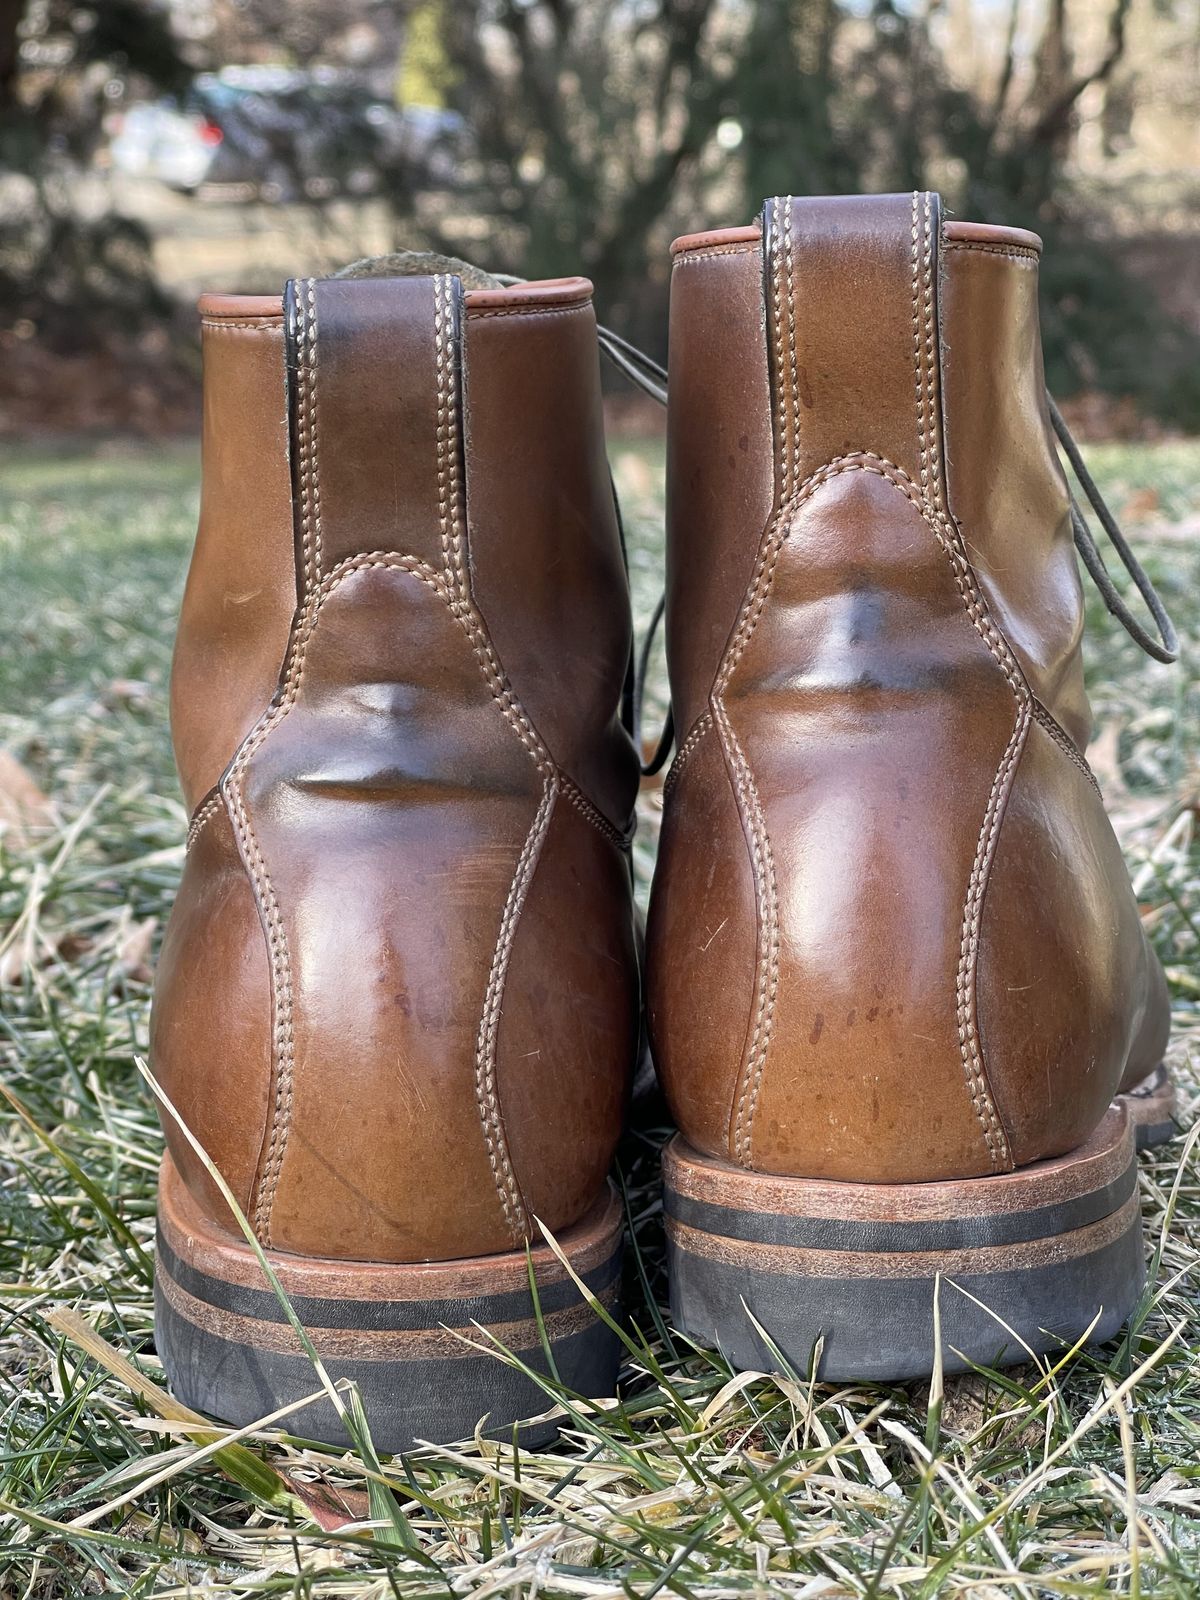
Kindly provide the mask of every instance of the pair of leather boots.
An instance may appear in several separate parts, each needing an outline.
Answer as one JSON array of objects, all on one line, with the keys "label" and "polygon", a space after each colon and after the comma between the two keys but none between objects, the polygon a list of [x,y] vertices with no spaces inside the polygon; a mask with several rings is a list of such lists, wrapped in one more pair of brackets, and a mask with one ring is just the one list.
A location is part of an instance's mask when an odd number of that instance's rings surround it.
[{"label": "pair of leather boots", "polygon": [[[531,1370],[587,1397],[613,1393],[618,1342],[592,1303],[617,1316],[623,1214],[606,1176],[622,1125],[644,998],[655,1064],[680,1131],[665,1153],[664,1196],[675,1323],[740,1368],[791,1364],[829,1378],[902,1378],[931,1370],[937,1315],[945,1367],[1007,1361],[1119,1328],[1143,1283],[1134,1145],[1170,1132],[1167,992],[1090,769],[1072,506],[1051,437],[1038,340],[1036,235],[943,220],[935,195],[769,201],[760,224],[683,238],[673,247],[668,444],[667,654],[678,751],[665,783],[663,829],[643,958],[629,860],[640,759],[630,734],[631,601],[605,452],[591,285],[579,278],[480,290],[451,275],[293,281],[283,299],[204,299],[204,484],[172,680],[172,731],[191,821],[186,867],[161,959],[152,1028],[152,1069],[171,1103],[158,1209],[157,1344],[177,1394],[202,1410],[242,1423],[315,1394],[321,1384],[207,1163],[220,1173],[334,1380],[356,1379],[379,1447],[504,1431],[549,1405]],[[335,1410],[324,1398],[286,1416],[292,1432],[341,1439]]]}]

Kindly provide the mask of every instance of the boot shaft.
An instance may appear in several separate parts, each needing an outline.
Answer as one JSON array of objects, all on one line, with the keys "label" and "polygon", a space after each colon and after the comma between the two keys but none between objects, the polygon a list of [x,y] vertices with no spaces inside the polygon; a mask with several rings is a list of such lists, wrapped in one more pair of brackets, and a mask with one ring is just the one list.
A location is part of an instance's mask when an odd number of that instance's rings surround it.
[{"label": "boot shaft", "polygon": [[1120,855],[1082,752],[1089,726],[1079,649],[1082,609],[1066,489],[1047,428],[1036,307],[1037,238],[1014,231],[942,223],[934,195],[770,201],[761,227],[693,237],[677,245],[672,289],[667,641],[680,750],[671,774],[650,924],[651,1024],[656,1056],[685,1136],[699,1151],[772,1173],[913,1182],[999,1171],[1082,1144],[1125,1077],[1153,1067],[1165,1036],[1161,975],[1146,947]]},{"label": "boot shaft", "polygon": [[[594,318],[588,281],[577,278],[507,290],[437,290],[435,279],[304,282],[291,297],[289,330],[281,302],[268,297],[206,296],[201,303],[204,368],[203,475],[199,527],[181,613],[171,685],[173,740],[188,810],[202,804],[276,689],[295,613],[340,563],[378,547],[409,550],[436,570],[452,555],[469,574],[469,586],[506,674],[564,770],[624,829],[630,816],[636,779],[630,744],[616,714],[632,636],[628,588],[605,455]],[[441,505],[451,458],[458,463],[459,506]],[[445,526],[460,526],[457,548],[448,546]]]},{"label": "boot shaft", "polygon": [[[196,811],[187,866],[162,957],[153,1022],[154,1070],[269,1245],[321,1258],[408,1261],[508,1250],[530,1235],[533,1215],[565,1227],[596,1201],[617,1134],[636,1030],[637,993],[627,848],[637,764],[619,712],[630,647],[629,595],[604,454],[594,317],[584,280],[467,294],[447,277],[293,283],[279,304],[206,302],[204,480],[200,530],[185,597],[172,688],[173,729],[185,794]],[[184,1140],[168,1129],[173,1159],[190,1189],[219,1218],[221,1202]]]},{"label": "boot shaft", "polygon": [[671,411],[668,484],[668,632],[673,701],[681,731],[691,726],[705,701],[758,553],[748,528],[763,528],[785,494],[784,474],[795,488],[822,467],[866,449],[892,461],[933,505],[970,529],[970,563],[980,592],[1036,696],[1084,749],[1091,726],[1079,654],[1084,608],[1071,533],[1068,490],[1053,446],[1046,409],[1037,298],[1040,239],[1025,230],[941,221],[936,195],[778,201],[767,208],[762,225],[686,237],[675,244],[671,302]]}]

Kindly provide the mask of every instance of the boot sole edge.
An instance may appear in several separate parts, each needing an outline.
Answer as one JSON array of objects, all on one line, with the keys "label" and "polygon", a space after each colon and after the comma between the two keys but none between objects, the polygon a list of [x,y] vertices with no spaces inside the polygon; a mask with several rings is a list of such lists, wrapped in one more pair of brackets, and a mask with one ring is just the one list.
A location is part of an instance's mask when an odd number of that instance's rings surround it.
[{"label": "boot sole edge", "polygon": [[993,1177],[920,1184],[861,1184],[761,1175],[697,1153],[678,1135],[663,1156],[672,1315],[683,1333],[722,1352],[738,1369],[809,1371],[816,1352],[816,1376],[829,1381],[894,1381],[929,1376],[935,1361],[934,1303],[936,1286],[944,1371],[1012,1365],[1067,1347],[1086,1335],[1092,1344],[1114,1336],[1137,1302],[1145,1277],[1137,1183],[1134,1117],[1118,1101],[1086,1145],[1064,1157]]}]

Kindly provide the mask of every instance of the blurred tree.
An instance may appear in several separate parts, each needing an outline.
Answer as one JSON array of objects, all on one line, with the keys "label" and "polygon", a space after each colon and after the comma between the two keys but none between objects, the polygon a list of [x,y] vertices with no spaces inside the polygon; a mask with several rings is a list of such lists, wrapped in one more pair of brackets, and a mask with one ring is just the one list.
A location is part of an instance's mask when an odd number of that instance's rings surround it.
[{"label": "blurred tree", "polygon": [[1084,95],[1110,84],[1126,52],[1132,0],[1101,0],[1086,13],[1095,42],[1086,57],[1077,44],[1065,0],[1049,0],[1027,48],[1028,64],[1021,70],[1020,0],[1011,0],[1000,63],[994,82],[969,90],[952,80],[926,20],[910,19],[900,31],[910,37],[914,59],[924,60],[921,170],[926,176],[952,157],[962,173],[952,197],[961,214],[988,221],[1016,223],[1039,230],[1046,244],[1040,276],[1043,332],[1049,386],[1063,398],[1088,387],[1135,399],[1138,409],[1192,428],[1200,427],[1200,337],[1166,312],[1152,291],[1129,274],[1116,251],[1109,218],[1080,190],[1072,158]]},{"label": "blurred tree", "polygon": [[441,38],[441,7],[437,0],[424,0],[409,16],[398,94],[400,104],[444,108],[452,79]]},{"label": "blurred tree", "polygon": [[283,63],[307,72],[332,66],[354,72],[376,92],[390,96],[394,92],[398,58],[405,39],[407,14],[412,6],[391,0],[211,0],[211,25],[208,44],[216,66],[257,62]]},{"label": "blurred tree", "polygon": [[838,0],[759,0],[739,56],[731,113],[743,135],[740,147],[746,210],[755,210],[763,197],[783,193],[853,193],[866,186],[869,149],[861,140],[860,120],[844,91],[834,53],[847,18]]},{"label": "blurred tree", "polygon": [[[659,264],[671,225],[704,226],[755,214],[764,194],[941,187],[959,214],[1038,227],[1048,240],[1043,284],[1048,371],[1065,395],[1085,384],[1132,395],[1147,408],[1200,424],[1199,342],[1131,283],[1072,183],[1070,159],[1083,96],[1112,80],[1125,52],[1132,0],[1095,0],[1087,12],[1089,54],[1078,48],[1066,0],[1048,0],[1032,26],[1015,0],[1000,15],[999,58],[993,74],[962,75],[947,1],[872,0],[867,12],[851,0],[425,0],[410,20],[410,37],[429,96],[460,111],[470,131],[475,159],[462,163],[451,193],[435,193],[397,173],[392,194],[400,215],[416,218],[435,247],[533,276],[580,269],[593,277],[606,318],[661,351],[664,335]],[[977,6],[960,0],[959,15],[968,38],[980,18]]]},{"label": "blurred tree", "polygon": [[1126,51],[1132,0],[1107,0],[1090,19],[1100,24],[1099,46],[1083,64],[1073,36],[1065,0],[1049,0],[1032,49],[1032,69],[1021,78],[1017,63],[1020,2],[1011,0],[1001,68],[991,95],[955,95],[947,144],[965,168],[959,202],[964,213],[991,221],[1019,221],[1042,232],[1046,246],[1040,278],[1047,374],[1050,387],[1062,397],[1090,387],[1132,397],[1140,409],[1191,428],[1200,427],[1200,337],[1167,313],[1154,294],[1127,272],[1114,248],[1109,221],[1079,193],[1071,162],[1082,98],[1095,87],[1108,86]]},{"label": "blurred tree", "polygon": [[91,212],[81,196],[81,182],[103,138],[103,116],[131,89],[182,92],[191,77],[162,7],[149,0],[105,0],[90,4],[67,0],[0,0],[0,174],[7,200],[0,218],[0,306],[7,320],[33,328],[44,343],[70,346],[102,333],[106,319],[116,320],[124,334],[135,330],[139,318],[161,319],[168,308],[154,281],[145,229],[103,207]]},{"label": "blurred tree", "polygon": [[446,101],[464,115],[478,155],[452,205],[422,212],[422,220],[436,247],[458,254],[471,247],[455,226],[456,214],[466,209],[489,224],[486,265],[538,275],[581,269],[593,277],[608,317],[637,332],[639,301],[644,309],[647,263],[661,248],[669,214],[692,179],[723,112],[736,64],[727,38],[728,5],[715,0],[513,0],[445,0],[438,6]]},{"label": "blurred tree", "polygon": [[[921,8],[894,0],[874,0],[865,18],[846,0],[758,0],[740,57],[736,83],[736,114],[744,125],[745,179],[751,195],[801,187],[808,192],[839,192],[861,187],[905,189],[929,180],[931,169],[958,170],[956,199],[973,211],[1040,214],[1063,188],[1079,101],[1089,88],[1108,79],[1123,56],[1130,0],[1103,0],[1105,41],[1096,59],[1083,69],[1077,65],[1064,0],[1051,0],[1030,49],[1030,67],[1018,73],[1020,0],[1011,1],[997,81],[962,82],[954,69],[954,48],[939,0]],[[969,25],[977,10],[967,7]]]}]

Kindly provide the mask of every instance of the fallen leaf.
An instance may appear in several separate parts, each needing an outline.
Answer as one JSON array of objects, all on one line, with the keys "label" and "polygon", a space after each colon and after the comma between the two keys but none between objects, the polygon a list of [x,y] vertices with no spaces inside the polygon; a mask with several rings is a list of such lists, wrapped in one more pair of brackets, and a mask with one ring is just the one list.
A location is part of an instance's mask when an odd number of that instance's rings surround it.
[{"label": "fallen leaf", "polygon": [[117,962],[123,974],[134,981],[144,983],[151,981],[153,974],[149,959],[153,940],[158,924],[157,917],[149,917],[139,922],[132,922],[125,931],[117,950]]},{"label": "fallen leaf", "polygon": [[324,1531],[335,1532],[349,1525],[369,1521],[371,1514],[368,1495],[364,1491],[334,1488],[321,1482],[307,1482],[285,1472],[279,1472],[284,1483],[303,1504],[311,1517]]},{"label": "fallen leaf", "polygon": [[114,700],[140,707],[148,705],[152,701],[153,693],[151,685],[144,681],[124,679],[114,679],[107,685],[107,693]]},{"label": "fallen leaf", "polygon": [[52,825],[55,820],[53,805],[26,770],[9,751],[0,748],[0,834],[6,834],[19,848],[28,845],[32,830]]},{"label": "fallen leaf", "polygon": [[1121,509],[1118,520],[1122,522],[1132,522],[1139,521],[1161,510],[1161,500],[1157,491],[1152,487],[1145,487],[1134,491],[1127,497]]}]

